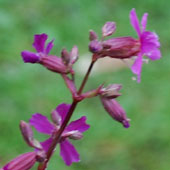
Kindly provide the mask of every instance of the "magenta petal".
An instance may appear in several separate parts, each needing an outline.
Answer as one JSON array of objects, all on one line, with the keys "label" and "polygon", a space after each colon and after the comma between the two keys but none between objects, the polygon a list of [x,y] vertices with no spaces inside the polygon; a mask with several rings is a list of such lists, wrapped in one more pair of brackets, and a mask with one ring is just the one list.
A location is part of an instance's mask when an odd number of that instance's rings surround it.
[{"label": "magenta petal", "polygon": [[132,72],[137,75],[138,80],[136,81],[139,82],[140,82],[141,73],[142,67],[142,54],[139,54],[138,58],[137,58],[131,68]]},{"label": "magenta petal", "polygon": [[146,52],[146,56],[147,56],[152,60],[157,60],[161,58],[161,54],[160,49],[159,51],[156,47],[155,49],[151,49],[153,50],[147,53]]},{"label": "magenta petal", "polygon": [[32,52],[26,51],[22,51],[21,54],[22,58],[25,63],[35,63],[39,62],[40,58],[37,54]]},{"label": "magenta petal", "polygon": [[87,129],[91,127],[87,124],[86,123],[86,116],[81,117],[80,119],[73,121],[66,127],[66,131],[70,131],[77,130],[80,132],[85,132],[83,131],[89,130]]},{"label": "magenta petal", "polygon": [[61,124],[63,122],[69,110],[71,105],[69,104],[63,103],[59,105],[58,106],[56,109],[60,116],[61,116],[62,120]]},{"label": "magenta petal", "polygon": [[159,38],[157,34],[153,32],[147,31],[146,31],[143,33],[142,34],[141,38],[142,48],[144,48],[148,46],[153,46],[159,48],[160,46]]},{"label": "magenta petal", "polygon": [[45,52],[46,54],[50,54],[49,53],[53,47],[54,46],[53,42],[55,41],[53,40],[51,41],[47,44],[47,46]]},{"label": "magenta petal", "polygon": [[53,131],[55,127],[48,121],[47,117],[40,114],[41,113],[35,113],[37,114],[33,114],[31,119],[29,121],[30,125],[32,125],[38,132],[48,134],[52,134]]},{"label": "magenta petal", "polygon": [[139,22],[138,17],[137,17],[135,9],[133,8],[130,13],[130,18],[131,24],[136,31],[139,37],[140,37],[141,33]]},{"label": "magenta petal", "polygon": [[147,21],[148,13],[144,13],[144,14],[141,21],[142,31],[143,33],[146,29],[146,27]]},{"label": "magenta petal", "polygon": [[64,161],[67,166],[69,166],[73,163],[71,162],[78,162],[80,161],[80,157],[74,146],[67,140],[64,140],[64,141],[60,143],[60,155]]},{"label": "magenta petal", "polygon": [[21,155],[19,155],[19,156],[15,158],[2,168],[4,169],[2,170],[27,170],[31,169],[34,164],[35,164],[36,160],[36,153],[34,152],[27,152],[29,153],[25,153]]},{"label": "magenta petal", "polygon": [[38,52],[44,52],[45,44],[46,41],[48,37],[47,34],[43,33],[44,34],[40,34],[34,35],[34,41],[33,46],[37,51]]},{"label": "magenta petal", "polygon": [[50,138],[42,142],[41,143],[41,144],[45,152],[47,152],[52,143],[53,140],[54,139]]}]

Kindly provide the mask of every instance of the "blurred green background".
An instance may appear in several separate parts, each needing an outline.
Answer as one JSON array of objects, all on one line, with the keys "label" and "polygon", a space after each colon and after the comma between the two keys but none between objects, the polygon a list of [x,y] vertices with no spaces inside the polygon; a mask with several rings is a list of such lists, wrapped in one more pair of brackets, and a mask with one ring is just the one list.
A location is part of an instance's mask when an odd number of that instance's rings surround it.
[{"label": "blurred green background", "polygon": [[[55,46],[52,53],[59,55],[61,48],[65,47],[69,49],[75,44],[78,44],[80,55],[88,54],[88,32],[91,28],[100,34],[101,28],[106,21],[115,21],[117,24],[117,30],[114,36],[132,36],[136,37],[136,33],[131,26],[129,20],[129,11],[135,7],[139,17],[145,12],[149,12],[148,24],[147,28],[156,32],[160,37],[162,54],[163,58],[159,61],[151,62],[143,67],[142,79],[142,83],[138,84],[131,80],[132,74],[130,70],[126,68],[117,72],[110,71],[107,73],[101,73],[90,77],[86,90],[92,89],[104,82],[109,83],[122,83],[124,87],[122,91],[123,95],[118,99],[127,112],[128,117],[131,119],[131,128],[125,129],[118,123],[112,120],[104,110],[98,98],[86,100],[79,104],[72,119],[78,118],[82,115],[87,115],[88,122],[91,126],[90,130],[84,134],[84,140],[73,142],[81,156],[81,162],[73,164],[71,167],[66,167],[59,155],[59,149],[54,155],[49,165],[49,170],[61,169],[68,170],[169,170],[170,166],[170,91],[169,89],[170,85],[170,22],[170,1],[166,0],[159,1],[155,0],[66,0],[24,0],[0,0],[0,167],[13,158],[20,154],[31,150],[22,139],[19,129],[19,123],[21,119],[27,121],[33,113],[38,112],[47,115],[59,104],[63,102],[71,103],[71,97],[68,90],[63,85],[63,81],[60,76],[48,71],[39,65],[24,64],[20,56],[20,52],[26,49],[32,51],[33,34],[46,32],[51,39],[55,36]],[[76,74],[77,85],[82,79],[82,75]],[[80,65],[78,61],[75,65]],[[40,134],[37,138],[41,139]]]}]

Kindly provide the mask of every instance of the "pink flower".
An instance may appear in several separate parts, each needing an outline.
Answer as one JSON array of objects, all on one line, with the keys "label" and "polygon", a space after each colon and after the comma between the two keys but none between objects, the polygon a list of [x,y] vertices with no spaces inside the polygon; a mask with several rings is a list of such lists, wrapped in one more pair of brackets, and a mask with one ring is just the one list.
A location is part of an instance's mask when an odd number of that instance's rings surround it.
[{"label": "pink flower", "polygon": [[152,60],[156,60],[161,58],[161,54],[159,48],[160,48],[160,44],[158,39],[158,35],[157,34],[153,32],[147,31],[146,30],[147,19],[148,13],[144,13],[143,17],[142,18],[141,23],[139,23],[138,17],[137,17],[135,9],[132,9],[130,13],[130,18],[131,24],[137,33],[139,38],[140,44],[140,51],[138,54],[138,56],[131,68],[133,73],[137,75],[137,81],[140,82],[141,73],[143,61],[142,62],[142,58],[144,55],[148,57],[148,58]]},{"label": "pink flower", "polygon": [[[61,136],[60,143],[60,155],[63,159],[66,165],[70,166],[72,163],[73,162],[78,162],[80,161],[80,157],[74,146],[73,146],[69,140],[70,139],[76,139],[74,140],[80,139],[83,137],[82,133],[87,130],[90,126],[87,124],[86,123],[86,117],[84,116],[79,119],[71,122],[65,129]],[[50,138],[43,142],[41,142],[41,144],[44,150],[47,152],[51,144],[52,144],[53,138],[54,133],[56,133],[62,124],[69,110],[70,106],[69,104],[63,104],[65,103],[61,104],[52,112],[52,117],[54,124],[49,121],[46,116],[44,116],[38,113],[34,114],[30,120],[30,125],[32,125],[37,131],[41,133],[50,135]]]}]

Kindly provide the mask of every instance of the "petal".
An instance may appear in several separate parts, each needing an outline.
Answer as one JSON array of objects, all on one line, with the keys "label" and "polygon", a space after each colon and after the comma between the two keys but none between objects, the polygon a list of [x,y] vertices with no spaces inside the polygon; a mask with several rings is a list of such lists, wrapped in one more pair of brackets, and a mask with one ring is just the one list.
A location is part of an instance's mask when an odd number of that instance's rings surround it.
[{"label": "petal", "polygon": [[146,31],[143,33],[142,34],[141,38],[142,48],[148,46],[153,46],[159,48],[160,46],[159,38],[157,34],[154,32]]},{"label": "petal", "polygon": [[152,60],[157,60],[161,58],[161,53],[159,49],[155,48],[156,49],[151,49],[153,50],[147,53],[146,52],[146,56],[147,56]]},{"label": "petal", "polygon": [[41,143],[42,146],[45,152],[47,152],[52,143],[53,140],[50,136],[50,138],[42,142]]},{"label": "petal", "polygon": [[131,68],[132,72],[137,75],[137,79],[138,77],[137,81],[139,84],[140,80],[142,67],[142,54],[139,54],[138,58],[137,58]]},{"label": "petal", "polygon": [[32,52],[26,51],[22,51],[21,54],[22,58],[25,63],[35,63],[39,62],[40,58],[38,55],[38,54]]},{"label": "petal", "polygon": [[66,131],[69,131],[78,130],[79,132],[83,132],[89,129],[91,127],[87,124],[86,123],[86,116],[82,116],[80,119],[73,121],[66,127]]},{"label": "petal", "polygon": [[73,163],[71,162],[78,162],[80,161],[80,157],[74,146],[67,140],[64,140],[64,141],[60,143],[60,155],[64,161],[67,166],[69,166]]},{"label": "petal", "polygon": [[144,14],[141,21],[142,31],[143,33],[146,29],[146,27],[147,21],[148,13],[144,13]]},{"label": "petal", "polygon": [[63,122],[69,110],[71,105],[69,104],[63,103],[59,105],[58,106],[56,109],[57,113],[58,112],[62,119],[62,120],[61,124]]},{"label": "petal", "polygon": [[49,53],[53,47],[54,46],[53,42],[55,41],[53,40],[51,41],[47,44],[47,46],[45,52],[46,54],[50,54]]},{"label": "petal", "polygon": [[139,37],[140,37],[141,33],[139,22],[138,17],[137,17],[135,9],[133,8],[130,13],[130,20],[131,24],[136,31]]},{"label": "petal", "polygon": [[27,170],[31,169],[34,164],[35,164],[36,160],[35,157],[36,159],[36,153],[34,152],[27,152],[29,153],[25,153],[21,155],[19,155],[19,156],[15,158],[2,168],[4,169],[2,170]]},{"label": "petal", "polygon": [[44,52],[45,44],[46,41],[48,37],[47,34],[43,33],[44,34],[40,34],[34,35],[34,41],[33,46],[37,51],[38,52]]},{"label": "petal", "polygon": [[37,114],[33,114],[31,119],[29,121],[30,125],[32,125],[38,132],[48,134],[52,134],[53,130],[55,129],[54,125],[49,122],[46,116],[41,115],[40,113],[35,113]]}]

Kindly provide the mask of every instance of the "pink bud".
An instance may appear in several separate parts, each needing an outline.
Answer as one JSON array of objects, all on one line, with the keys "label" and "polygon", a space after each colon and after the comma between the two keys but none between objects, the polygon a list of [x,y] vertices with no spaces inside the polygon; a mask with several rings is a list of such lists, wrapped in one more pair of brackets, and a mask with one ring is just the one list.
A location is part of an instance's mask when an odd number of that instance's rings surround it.
[{"label": "pink bud", "polygon": [[112,58],[120,58],[118,59],[131,58],[133,56],[137,55],[140,51],[140,44],[139,40],[137,40],[131,37],[117,37],[119,38],[115,38],[109,39],[107,40],[102,43],[103,47],[103,49],[101,53],[102,57],[108,56]]},{"label": "pink bud", "polygon": [[25,153],[21,155],[19,155],[19,156],[15,158],[3,167],[3,170],[28,170],[32,168],[36,161],[36,153],[34,152],[27,152],[29,153]]},{"label": "pink bud", "polygon": [[123,85],[117,84],[112,84],[106,87],[107,88],[102,88],[100,91],[100,95],[102,95],[104,97],[112,99],[117,97],[121,95],[122,94],[118,92],[121,90],[122,86]]},{"label": "pink bud", "polygon": [[83,136],[83,134],[81,132],[77,131],[76,131],[71,135],[70,134],[69,138],[75,140],[80,140]]},{"label": "pink bud", "polygon": [[114,33],[116,29],[116,25],[115,22],[106,22],[102,29],[103,38],[104,37],[109,36],[113,34]]},{"label": "pink bud", "polygon": [[20,129],[24,138],[24,139],[28,145],[32,147],[33,145],[33,139],[34,141],[33,137],[33,133],[31,128],[29,124],[24,121],[21,121],[20,124]]},{"label": "pink bud", "polygon": [[70,54],[70,63],[73,64],[77,61],[78,57],[79,53],[78,55],[78,50],[77,46],[74,46],[71,51]]},{"label": "pink bud", "polygon": [[82,133],[77,130],[73,130],[73,131],[64,132],[62,135],[62,139],[60,140],[63,140],[69,137],[71,139],[78,140],[82,138],[83,137]]},{"label": "pink bud", "polygon": [[90,42],[89,46],[89,50],[93,53],[100,53],[101,52],[103,48],[101,42],[96,40],[94,40]]},{"label": "pink bud", "polygon": [[89,35],[90,42],[91,41],[99,39],[98,38],[97,34],[92,30],[90,30]]},{"label": "pink bud", "polygon": [[129,122],[130,120],[126,117],[126,113],[119,103],[114,99],[110,99],[103,97],[101,97],[101,101],[105,109],[109,114],[112,118],[121,123],[122,123],[125,128],[128,128],[130,126]]},{"label": "pink bud", "polygon": [[56,109],[52,111],[51,116],[53,122],[57,125],[61,125],[61,121],[62,121],[61,117],[57,111]]},{"label": "pink bud", "polygon": [[70,55],[68,51],[64,48],[61,53],[62,60],[65,65],[68,65],[70,62]]},{"label": "pink bud", "polygon": [[40,143],[40,142],[33,138],[33,133],[31,128],[29,124],[24,121],[21,121],[20,124],[20,129],[22,133],[24,139],[29,146],[39,149],[42,149],[42,147]]}]

